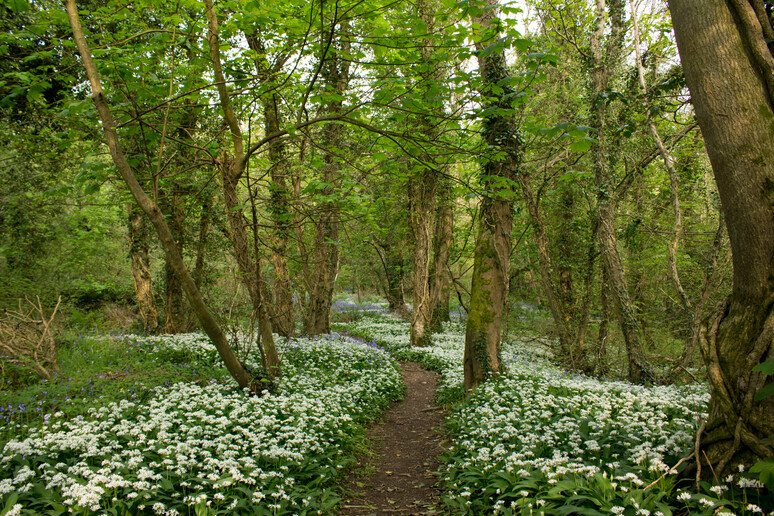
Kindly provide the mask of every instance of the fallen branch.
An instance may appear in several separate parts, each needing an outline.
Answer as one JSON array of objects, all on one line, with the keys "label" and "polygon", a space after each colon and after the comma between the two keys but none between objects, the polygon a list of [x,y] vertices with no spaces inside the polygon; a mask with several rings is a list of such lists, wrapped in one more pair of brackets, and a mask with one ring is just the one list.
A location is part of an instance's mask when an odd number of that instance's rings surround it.
[{"label": "fallen branch", "polygon": [[643,491],[646,491],[655,485],[669,475],[676,471],[679,466],[683,463],[693,458],[695,454],[692,453],[688,456],[683,458],[660,477],[644,488]]}]

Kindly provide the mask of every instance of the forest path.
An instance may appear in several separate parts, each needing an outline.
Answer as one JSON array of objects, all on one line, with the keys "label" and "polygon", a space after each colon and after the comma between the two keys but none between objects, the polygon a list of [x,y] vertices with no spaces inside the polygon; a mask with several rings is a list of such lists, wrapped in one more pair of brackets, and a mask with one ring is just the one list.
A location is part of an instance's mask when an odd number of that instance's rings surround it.
[{"label": "forest path", "polygon": [[445,450],[441,444],[443,437],[441,427],[443,420],[443,410],[433,401],[438,378],[437,374],[423,369],[416,363],[402,361],[400,365],[406,387],[405,397],[385,411],[381,421],[371,426],[367,433],[372,449],[373,455],[358,457],[358,463],[344,484],[347,496],[341,505],[340,516],[403,515],[436,515],[440,504],[437,473],[440,463],[437,457]]}]

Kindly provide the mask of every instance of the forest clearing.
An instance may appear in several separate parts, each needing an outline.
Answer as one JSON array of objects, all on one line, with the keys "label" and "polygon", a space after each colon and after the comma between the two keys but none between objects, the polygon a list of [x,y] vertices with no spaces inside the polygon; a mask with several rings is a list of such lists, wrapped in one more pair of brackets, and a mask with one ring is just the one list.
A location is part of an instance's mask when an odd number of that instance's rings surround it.
[{"label": "forest clearing", "polygon": [[0,516],[25,514],[204,515],[319,514],[774,515],[774,106],[774,3],[767,0],[193,0],[163,1],[7,0],[0,4],[0,462]]}]

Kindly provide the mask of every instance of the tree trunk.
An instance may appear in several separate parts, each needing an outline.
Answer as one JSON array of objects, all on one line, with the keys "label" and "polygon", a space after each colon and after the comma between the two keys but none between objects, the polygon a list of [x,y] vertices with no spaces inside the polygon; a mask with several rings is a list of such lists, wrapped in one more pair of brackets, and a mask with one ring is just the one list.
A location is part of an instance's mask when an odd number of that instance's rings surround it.
[{"label": "tree trunk", "polygon": [[[273,139],[268,144],[269,174],[271,178],[269,208],[273,226],[273,240],[271,246],[272,253],[274,305],[273,329],[279,334],[286,337],[294,334],[294,313],[292,291],[288,263],[288,254],[291,226],[293,216],[290,209],[291,194],[288,187],[289,163],[284,139]],[[256,34],[246,36],[249,48],[256,53],[255,62],[257,72],[263,84],[272,85],[276,75],[284,64],[284,60],[280,59],[270,68],[266,57],[266,50],[262,41]],[[281,131],[281,114],[277,95],[271,92],[261,97],[264,115],[264,131],[266,135],[277,134]]]},{"label": "tree trunk", "polygon": [[731,295],[710,320],[700,340],[702,354],[708,371],[712,396],[709,416],[699,444],[713,466],[713,473],[722,478],[739,463],[747,464],[762,457],[774,457],[774,449],[760,440],[774,434],[774,397],[756,402],[753,395],[772,379],[751,369],[763,361],[774,359],[774,175],[773,83],[774,60],[767,46],[764,31],[771,33],[771,23],[765,16],[759,20],[751,4],[744,0],[709,0],[699,3],[686,0],[670,0],[669,5],[686,79],[717,183],[733,255],[733,282]]},{"label": "tree trunk", "polygon": [[[243,281],[249,292],[254,312],[258,318],[262,337],[258,342],[263,362],[264,373],[270,381],[281,375],[281,365],[275,346],[266,308],[263,303],[264,299],[261,292],[261,273],[257,245],[255,249],[255,262],[251,261],[248,239],[244,217],[239,205],[237,186],[246,169],[247,158],[244,149],[244,144],[240,124],[232,108],[230,96],[223,72],[220,55],[220,43],[217,17],[211,0],[205,0],[206,15],[208,23],[208,41],[213,72],[216,82],[221,109],[224,119],[230,130],[234,153],[233,160],[225,150],[221,157],[220,168],[225,202],[231,229],[231,236],[238,265]],[[253,192],[248,187],[251,202],[254,202]]]},{"label": "tree trunk", "polygon": [[[499,156],[495,157],[491,152],[484,164],[482,172],[483,193],[476,241],[470,303],[467,322],[463,363],[464,373],[464,388],[471,391],[489,376],[501,372],[500,347],[503,315],[508,293],[511,236],[513,221],[513,186],[519,164],[520,142],[515,117],[511,110],[509,97],[514,93],[507,84],[509,74],[503,50],[478,56],[485,107],[495,111],[483,119],[483,137],[489,149],[496,150]],[[498,37],[497,0],[487,0],[483,14],[474,20],[484,34],[475,45],[480,53],[486,41],[495,41]],[[496,94],[491,90],[496,84],[500,93]]]},{"label": "tree trunk", "polygon": [[538,270],[543,293],[547,300],[559,337],[559,351],[563,358],[569,358],[573,339],[570,324],[570,315],[561,295],[556,289],[551,270],[551,260],[549,252],[549,243],[544,221],[540,212],[538,203],[530,183],[530,178],[522,175],[519,179],[522,195],[533,230],[533,235],[538,257]]},{"label": "tree trunk", "polygon": [[406,310],[402,286],[404,274],[404,258],[399,251],[399,246],[385,243],[378,243],[374,245],[380,258],[385,275],[385,296],[388,302],[388,309],[392,312],[405,316]]},{"label": "tree trunk", "polygon": [[429,280],[432,244],[434,230],[436,170],[426,168],[421,172],[420,177],[410,180],[409,190],[410,208],[410,219],[414,245],[412,260],[413,309],[410,331],[410,342],[412,346],[423,346],[429,344],[429,337],[427,333],[432,315]]},{"label": "tree trunk", "polygon": [[190,303],[198,318],[202,327],[215,346],[226,367],[241,388],[248,388],[255,392],[258,388],[251,374],[247,372],[235,355],[226,336],[208,309],[185,266],[184,262],[162,213],[157,206],[143,191],[120,146],[115,122],[103,91],[98,72],[82,30],[75,0],[67,0],[66,5],[68,16],[78,50],[82,58],[83,65],[92,88],[92,97],[99,114],[108,147],[113,161],[127,186],[140,207],[155,227],[168,261],[172,265],[182,284]]},{"label": "tree trunk", "polygon": [[[323,167],[323,181],[327,184],[322,193],[325,198],[319,207],[315,230],[314,268],[310,282],[309,303],[305,315],[305,332],[309,335],[316,335],[330,332],[330,314],[335,280],[338,274],[339,262],[339,204],[334,198],[339,179],[340,166],[337,154],[343,146],[343,125],[328,122],[322,129]],[[349,44],[345,39],[340,39],[331,45],[327,54],[320,57],[323,61],[321,75],[325,84],[325,93],[336,95],[335,100],[329,100],[325,108],[327,114],[341,113],[343,105],[341,98],[348,88],[350,63],[345,57],[349,50]],[[335,31],[339,20],[334,20],[329,30]],[[330,33],[330,41],[336,40],[336,34]],[[342,30],[346,27],[346,23],[342,23]]]},{"label": "tree trunk", "polygon": [[[212,208],[212,198],[208,193],[204,193],[204,195],[201,199],[201,211],[199,219],[199,232],[196,247],[196,258],[194,268],[192,275],[196,288],[201,291],[204,276],[206,257],[206,251],[210,225],[210,212]],[[187,321],[187,331],[196,331],[198,327],[197,322],[193,313],[189,313]]]},{"label": "tree trunk", "polygon": [[[291,336],[294,332],[294,313],[292,291],[288,262],[288,254],[292,216],[290,209],[290,194],[287,184],[287,178],[289,165],[283,141],[278,139],[269,143],[270,176],[272,183],[270,187],[270,210],[274,227],[274,239],[272,245],[272,261],[274,276],[273,282],[275,322],[273,326],[276,332],[284,336]],[[265,128],[267,134],[277,133],[280,129],[278,106],[276,96],[272,95],[271,99],[267,99],[264,104]]]},{"label": "tree trunk", "polygon": [[602,268],[602,277],[600,285],[600,319],[597,338],[598,346],[598,350],[596,359],[597,363],[597,373],[601,375],[607,370],[606,360],[607,354],[607,347],[609,336],[610,312],[610,304],[608,292],[608,286],[607,273],[604,265]]},{"label": "tree trunk", "polygon": [[[608,287],[624,339],[627,355],[629,380],[639,384],[649,378],[643,353],[644,335],[638,320],[635,306],[629,294],[622,261],[619,253],[615,229],[615,187],[610,159],[612,150],[608,137],[607,118],[607,104],[603,96],[609,87],[611,74],[620,64],[624,34],[623,29],[624,0],[611,0],[608,9],[604,0],[596,0],[597,27],[592,37],[592,60],[591,109],[590,126],[596,131],[597,141],[592,147],[595,160],[593,165],[598,192],[597,201],[598,236],[602,261],[609,283]],[[610,33],[605,41],[606,19],[610,15]]]},{"label": "tree trunk", "polygon": [[441,323],[450,320],[449,311],[450,281],[448,269],[448,264],[453,235],[454,223],[454,203],[451,180],[443,175],[439,180],[438,191],[438,200],[436,212],[435,233],[433,247],[433,260],[431,268],[430,281],[431,318],[430,325],[430,330],[436,332],[441,330]]},{"label": "tree trunk", "polygon": [[149,235],[145,217],[142,211],[136,204],[128,205],[131,266],[139,314],[143,324],[143,329],[149,333],[156,333],[158,326],[158,313],[156,308],[152,285],[152,277],[149,253]]},{"label": "tree trunk", "polygon": [[[183,299],[183,290],[181,282],[174,270],[174,266],[167,260],[165,264],[165,290],[164,294],[165,304],[165,332],[171,334],[181,333],[186,331],[185,309]],[[162,199],[162,205],[165,209],[169,227],[175,240],[178,250],[183,254],[184,244],[184,230],[185,212],[181,186],[176,181],[173,185],[171,195],[165,195]]]},{"label": "tree trunk", "polygon": [[[409,181],[410,221],[414,246],[412,275],[413,279],[413,308],[410,332],[410,342],[412,346],[423,346],[430,343],[428,332],[431,322],[433,309],[431,297],[430,275],[435,219],[437,186],[439,173],[433,156],[423,151],[423,163]],[[424,103],[427,107],[428,111],[418,117],[418,128],[424,138],[430,143],[437,138],[437,114],[443,116],[443,105],[433,99],[438,95],[429,93],[437,87],[443,73],[443,64],[434,60],[433,34],[435,29],[435,16],[436,8],[434,0],[418,0],[416,6],[425,27],[426,37],[422,40],[420,54],[420,82],[417,86],[425,96]]]}]

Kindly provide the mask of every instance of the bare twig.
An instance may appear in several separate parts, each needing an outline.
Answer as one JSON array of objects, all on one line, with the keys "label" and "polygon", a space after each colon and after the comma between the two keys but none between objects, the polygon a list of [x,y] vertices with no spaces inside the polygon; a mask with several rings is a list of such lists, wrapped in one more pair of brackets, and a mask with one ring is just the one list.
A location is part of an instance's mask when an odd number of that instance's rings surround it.
[{"label": "bare twig", "polygon": [[683,458],[660,477],[644,488],[643,491],[646,491],[655,485],[662,480],[668,475],[672,473],[677,470],[677,469],[682,463],[692,459],[696,454],[692,453],[688,456]]},{"label": "bare twig", "polygon": [[[55,356],[56,346],[51,326],[61,301],[59,297],[51,315],[47,316],[40,300],[37,296],[34,301],[27,297],[25,301],[29,307],[24,308],[20,298],[18,310],[4,310],[3,316],[0,320],[0,353],[5,361],[19,365],[32,367],[40,375],[50,379],[52,372],[58,370]],[[0,361],[0,372],[5,364]]]}]

